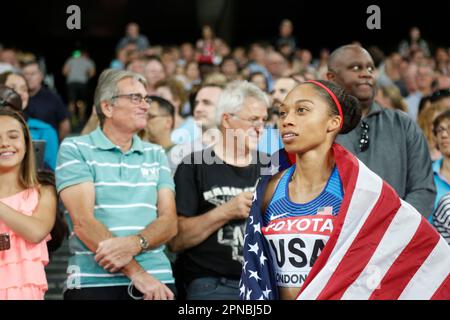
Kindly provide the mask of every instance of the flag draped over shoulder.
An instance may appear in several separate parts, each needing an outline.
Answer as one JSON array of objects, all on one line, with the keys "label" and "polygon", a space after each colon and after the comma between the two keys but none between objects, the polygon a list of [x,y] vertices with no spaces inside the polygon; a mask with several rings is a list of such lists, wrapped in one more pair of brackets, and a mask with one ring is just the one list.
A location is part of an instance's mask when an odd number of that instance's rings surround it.
[{"label": "flag draped over shoulder", "polygon": [[[400,199],[392,187],[385,182],[342,146],[335,144],[333,150],[336,163],[344,189],[344,198],[331,236],[310,272],[297,299],[348,299],[352,300],[379,299],[389,300],[394,299],[450,299],[450,247],[438,233],[412,206]],[[244,262],[240,286],[240,298],[246,300],[278,299],[278,295],[273,264],[268,243],[261,233],[263,223],[261,207],[269,176],[261,180],[255,193],[254,200],[246,230],[244,245]]]}]

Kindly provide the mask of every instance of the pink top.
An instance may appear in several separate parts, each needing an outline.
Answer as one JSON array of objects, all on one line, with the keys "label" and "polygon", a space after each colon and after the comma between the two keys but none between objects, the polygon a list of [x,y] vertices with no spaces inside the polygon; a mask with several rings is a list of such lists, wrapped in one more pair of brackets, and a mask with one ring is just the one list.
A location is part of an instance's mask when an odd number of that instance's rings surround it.
[{"label": "pink top", "polygon": [[[48,288],[44,267],[49,263],[49,257],[46,242],[51,239],[50,234],[41,242],[37,244],[33,244],[27,241],[13,231],[0,220],[0,233],[8,233],[10,236],[11,249],[4,251],[0,251],[0,300],[5,299],[43,299],[45,292]],[[37,207],[39,199],[39,194],[36,188],[26,190],[12,196],[6,198],[0,199],[1,202],[15,210],[31,217]]]}]

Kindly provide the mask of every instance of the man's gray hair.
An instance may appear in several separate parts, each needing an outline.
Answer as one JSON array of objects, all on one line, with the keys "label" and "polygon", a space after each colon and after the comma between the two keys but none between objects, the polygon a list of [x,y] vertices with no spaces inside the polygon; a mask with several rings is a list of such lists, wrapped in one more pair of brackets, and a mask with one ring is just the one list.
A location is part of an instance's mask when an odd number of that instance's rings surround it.
[{"label": "man's gray hair", "polygon": [[120,70],[108,69],[103,71],[99,77],[98,83],[95,92],[94,99],[94,103],[99,121],[102,128],[105,120],[105,116],[101,108],[101,101],[110,101],[118,94],[118,90],[117,86],[118,82],[126,78],[131,78],[142,83],[146,88],[147,83],[144,77],[139,74],[133,72]]},{"label": "man's gray hair", "polygon": [[223,114],[227,113],[230,114],[234,114],[240,111],[243,106],[245,99],[250,98],[254,98],[259,101],[265,104],[269,109],[270,103],[269,97],[260,89],[254,84],[247,81],[234,81],[227,85],[220,95],[217,105],[216,110],[216,122],[219,128],[221,126],[222,118]]}]

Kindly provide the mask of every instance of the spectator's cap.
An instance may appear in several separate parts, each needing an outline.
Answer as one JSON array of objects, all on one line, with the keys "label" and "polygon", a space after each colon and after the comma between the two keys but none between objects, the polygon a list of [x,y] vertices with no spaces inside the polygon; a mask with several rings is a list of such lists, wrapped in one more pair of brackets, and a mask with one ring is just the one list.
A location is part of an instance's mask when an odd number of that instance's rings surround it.
[{"label": "spectator's cap", "polygon": [[16,91],[9,87],[4,85],[0,85],[0,107],[10,107],[10,108],[15,110],[16,111],[22,112],[22,101],[20,96]]}]

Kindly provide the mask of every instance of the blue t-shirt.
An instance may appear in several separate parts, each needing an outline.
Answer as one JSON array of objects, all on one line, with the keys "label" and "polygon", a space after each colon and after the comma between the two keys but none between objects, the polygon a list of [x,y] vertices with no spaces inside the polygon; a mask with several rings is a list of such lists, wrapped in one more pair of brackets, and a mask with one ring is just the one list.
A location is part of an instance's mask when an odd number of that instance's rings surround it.
[{"label": "blue t-shirt", "polygon": [[42,121],[32,118],[28,118],[27,122],[30,132],[32,140],[46,140],[44,159],[45,165],[49,168],[54,171],[56,166],[57,155],[59,142],[57,134],[55,130],[48,124]]},{"label": "blue t-shirt", "polygon": [[[439,201],[441,200],[443,196],[450,192],[450,184],[440,176],[440,170],[442,166],[443,162],[443,158],[440,159],[433,162],[432,167],[435,185],[436,185],[436,192],[437,192],[435,200],[434,207],[435,211],[438,206]],[[429,223],[433,223],[433,215],[430,215],[428,219]]]},{"label": "blue t-shirt", "polygon": [[434,177],[434,181],[436,186],[436,190],[437,192],[435,200],[434,207],[436,209],[439,202],[442,197],[446,194],[450,192],[450,184],[446,181],[440,176],[440,170],[442,166],[443,162],[443,158],[438,160],[434,161],[432,167]]}]

